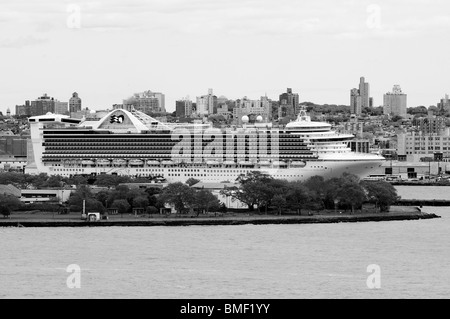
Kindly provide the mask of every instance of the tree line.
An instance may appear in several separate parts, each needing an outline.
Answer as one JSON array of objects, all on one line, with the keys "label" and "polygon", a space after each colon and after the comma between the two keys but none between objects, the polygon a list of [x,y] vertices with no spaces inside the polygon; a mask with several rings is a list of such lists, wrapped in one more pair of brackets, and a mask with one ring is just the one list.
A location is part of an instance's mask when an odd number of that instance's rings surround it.
[{"label": "tree line", "polygon": [[133,188],[123,185],[119,185],[109,190],[102,190],[96,193],[93,192],[90,187],[83,185],[79,187],[76,191],[72,193],[67,203],[71,211],[82,211],[84,202],[85,211],[94,211],[104,213],[109,209],[114,209],[120,214],[129,214],[136,208],[147,214],[157,214],[168,204],[174,207],[178,213],[196,212],[197,216],[202,213],[223,211],[223,207],[217,197],[213,195],[210,191],[202,189],[198,190],[193,188],[187,184],[179,182],[170,184],[162,189],[158,188],[149,188],[145,189]]},{"label": "tree line", "polygon": [[344,172],[343,177],[326,180],[321,176],[314,176],[304,182],[297,181],[293,182],[275,179],[269,175],[259,172],[251,172],[246,175],[242,175],[237,179],[239,185],[222,190],[221,194],[242,202],[246,204],[250,210],[257,209],[260,213],[263,208],[266,213],[271,208],[276,208],[279,213],[285,210],[296,211],[299,215],[303,209],[313,210],[336,209],[350,210],[354,213],[356,209],[361,209],[364,203],[371,203],[382,212],[389,211],[390,206],[400,200],[395,189],[390,183],[382,181],[360,181],[358,177]]},{"label": "tree line", "polygon": [[[327,180],[320,176],[315,176],[303,182],[298,181],[292,182],[276,179],[265,173],[256,171],[239,176],[236,186],[226,187],[219,193],[223,196],[230,197],[234,201],[238,200],[247,205],[249,210],[267,213],[274,210],[279,214],[285,211],[295,212],[301,215],[303,210],[314,211],[335,209],[355,211],[362,208],[363,203],[371,203],[382,212],[389,211],[390,206],[400,200],[395,189],[390,183],[379,181],[360,181],[358,177],[350,174],[345,174],[341,177]],[[227,208],[210,190],[192,188],[199,180],[190,179],[185,183],[172,183],[163,188],[154,187],[145,189],[135,188],[120,184],[121,179],[106,177],[108,188],[96,191],[86,184],[79,184],[68,200],[66,204],[70,212],[81,212],[84,204],[86,211],[105,213],[109,209],[114,209],[120,214],[130,214],[137,208],[147,214],[157,214],[168,205],[172,206],[178,213],[194,213],[199,214],[211,212],[227,212]],[[9,214],[12,210],[25,209],[18,199],[11,196],[0,195],[0,213]]]}]

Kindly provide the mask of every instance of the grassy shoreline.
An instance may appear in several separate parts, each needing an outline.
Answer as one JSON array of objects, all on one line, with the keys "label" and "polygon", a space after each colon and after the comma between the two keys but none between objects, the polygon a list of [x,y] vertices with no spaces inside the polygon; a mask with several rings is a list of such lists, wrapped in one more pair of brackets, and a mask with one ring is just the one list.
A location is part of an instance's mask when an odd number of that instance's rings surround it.
[{"label": "grassy shoreline", "polygon": [[409,207],[403,207],[392,210],[388,213],[381,213],[359,212],[354,214],[329,212],[325,213],[315,213],[311,215],[264,215],[244,213],[240,214],[232,214],[203,216],[185,215],[181,216],[165,215],[140,216],[124,215],[109,216],[108,220],[103,220],[95,222],[88,222],[81,219],[79,214],[61,215],[46,213],[13,214],[7,219],[0,219],[0,227],[109,227],[113,226],[128,227],[169,226],[210,226],[243,225],[268,225],[291,224],[311,224],[363,222],[405,221],[412,220],[433,219],[441,217],[431,213],[425,213],[420,211],[416,208]]}]

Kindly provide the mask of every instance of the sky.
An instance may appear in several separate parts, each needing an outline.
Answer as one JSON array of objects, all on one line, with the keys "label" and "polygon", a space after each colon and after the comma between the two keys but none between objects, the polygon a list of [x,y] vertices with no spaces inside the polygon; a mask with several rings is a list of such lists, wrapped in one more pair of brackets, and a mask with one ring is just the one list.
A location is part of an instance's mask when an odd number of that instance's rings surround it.
[{"label": "sky", "polygon": [[399,84],[408,96],[408,107],[436,105],[450,90],[450,2],[446,0],[183,0],[99,0],[95,1],[59,0],[0,0],[0,109],[4,114],[8,106],[15,114],[15,105],[35,99],[45,93],[61,101],[68,101],[73,92],[78,92],[83,101],[83,106],[96,110],[107,109],[129,97],[134,93],[149,90],[166,94],[166,110],[175,111],[175,101],[188,96],[195,101],[195,97],[207,94],[209,88],[214,88],[214,95],[237,99],[246,96],[254,100],[266,95],[274,100],[289,87],[300,96],[300,101],[309,101],[321,104],[350,104],[350,89],[358,86],[360,76],[364,76],[370,84],[370,92],[376,106],[382,105],[383,94],[392,90],[393,85]]}]

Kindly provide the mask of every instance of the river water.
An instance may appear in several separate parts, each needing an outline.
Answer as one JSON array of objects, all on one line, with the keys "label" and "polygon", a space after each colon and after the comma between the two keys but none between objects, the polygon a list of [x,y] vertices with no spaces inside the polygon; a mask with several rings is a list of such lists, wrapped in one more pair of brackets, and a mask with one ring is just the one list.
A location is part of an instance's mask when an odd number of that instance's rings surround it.
[{"label": "river water", "polygon": [[450,186],[394,186],[400,196],[404,199],[412,199],[433,200],[433,199],[440,200],[446,200],[450,201]]},{"label": "river water", "polygon": [[[0,298],[199,298],[288,299],[311,298],[450,298],[450,208],[424,207],[424,211],[437,213],[443,219],[397,222],[381,222],[337,224],[240,226],[98,228],[0,228]],[[379,265],[380,289],[368,289],[369,265]],[[78,265],[80,272],[75,274],[67,272],[69,265]],[[81,288],[68,288],[75,283]]]}]

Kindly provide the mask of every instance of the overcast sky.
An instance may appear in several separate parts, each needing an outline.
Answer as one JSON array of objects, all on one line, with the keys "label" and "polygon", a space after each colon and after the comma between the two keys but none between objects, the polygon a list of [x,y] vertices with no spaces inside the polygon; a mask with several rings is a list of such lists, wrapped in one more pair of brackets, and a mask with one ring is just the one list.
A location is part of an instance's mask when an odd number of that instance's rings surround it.
[{"label": "overcast sky", "polygon": [[450,93],[450,2],[446,0],[307,0],[122,0],[72,1],[50,0],[39,1],[23,0],[0,0],[0,111],[5,112],[8,106],[15,113],[15,106],[46,93],[62,101],[67,101],[75,90],[83,100],[83,106],[93,109],[106,109],[139,91],[150,90],[166,94],[166,107],[170,112],[175,109],[175,100],[188,96],[194,99],[213,87],[215,95],[236,99],[246,96],[255,100],[266,94],[274,100],[289,87],[300,94],[300,100],[332,104],[349,104],[350,89],[357,86],[360,76],[365,76],[370,85],[376,105],[382,105],[383,94],[391,90],[394,84],[399,84],[408,96],[408,106],[436,104],[446,93]]}]

